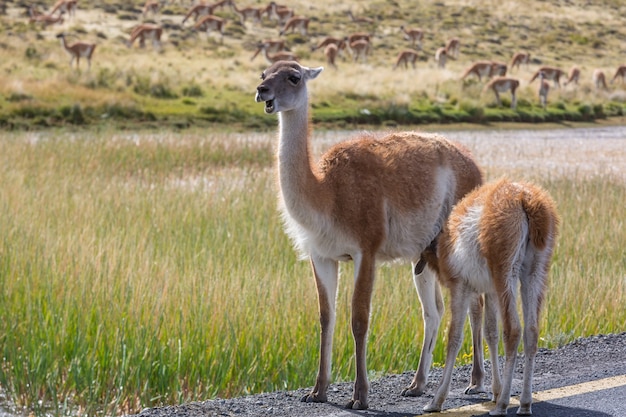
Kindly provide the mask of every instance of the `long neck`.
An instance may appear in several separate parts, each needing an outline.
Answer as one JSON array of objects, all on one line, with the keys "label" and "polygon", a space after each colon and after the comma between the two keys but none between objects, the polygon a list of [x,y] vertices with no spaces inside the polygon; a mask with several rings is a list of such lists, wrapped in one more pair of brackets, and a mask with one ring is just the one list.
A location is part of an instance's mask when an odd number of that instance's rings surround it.
[{"label": "long neck", "polygon": [[279,182],[285,204],[291,215],[301,222],[311,218],[308,214],[309,210],[319,211],[323,210],[324,198],[318,177],[313,171],[309,146],[309,118],[307,104],[301,108],[279,113],[279,136],[278,159]]},{"label": "long neck", "polygon": [[64,49],[65,49],[69,52],[71,52],[68,47],[66,41],[65,37],[63,36],[61,36],[60,39],[60,41]]}]

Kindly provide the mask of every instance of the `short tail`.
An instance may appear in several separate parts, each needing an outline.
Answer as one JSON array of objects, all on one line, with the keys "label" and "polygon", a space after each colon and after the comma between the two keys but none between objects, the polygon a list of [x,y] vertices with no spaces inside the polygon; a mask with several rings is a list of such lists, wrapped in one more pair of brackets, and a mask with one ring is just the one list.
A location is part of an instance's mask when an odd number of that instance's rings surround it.
[{"label": "short tail", "polygon": [[536,248],[540,250],[544,249],[548,244],[549,240],[554,239],[556,236],[560,219],[554,201],[546,191],[537,187],[533,187],[532,191],[527,189],[521,203],[528,218],[529,224],[529,239]]}]

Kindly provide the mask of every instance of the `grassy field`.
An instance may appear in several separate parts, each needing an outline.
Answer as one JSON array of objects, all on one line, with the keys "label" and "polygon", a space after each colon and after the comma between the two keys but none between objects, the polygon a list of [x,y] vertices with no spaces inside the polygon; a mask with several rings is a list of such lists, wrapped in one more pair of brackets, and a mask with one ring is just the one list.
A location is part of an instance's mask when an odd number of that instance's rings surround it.
[{"label": "grassy field", "polygon": [[[317,302],[309,264],[297,260],[277,214],[272,159],[275,118],[266,116],[253,98],[260,72],[268,65],[259,57],[250,62],[258,39],[279,36],[274,22],[240,24],[230,9],[217,12],[228,21],[223,44],[216,35],[195,34],[180,24],[188,5],[167,4],[159,16],[148,18],[166,28],[162,52],[123,45],[132,27],[141,22],[141,4],[110,0],[79,3],[77,16],[62,25],[40,28],[29,25],[24,2],[8,1],[0,20],[0,126],[5,130],[0,139],[0,313],[0,386],[8,408],[31,413],[107,415],[138,411],[142,407],[312,385],[317,366],[318,335]],[[592,69],[602,67],[610,78],[624,57],[626,34],[622,20],[626,7],[621,1],[482,1],[411,2],[403,0],[367,3],[292,0],[297,13],[311,16],[310,38],[290,33],[285,39],[306,66],[325,65],[321,51],[311,52],[309,46],[327,35],[341,36],[364,29],[374,34],[374,49],[366,65],[340,61],[338,70],[328,69],[310,86],[316,127],[351,128],[362,124],[392,127],[405,124],[462,122],[595,120],[625,114],[626,92],[620,83],[597,93],[589,82]],[[554,195],[563,216],[563,229],[551,275],[551,286],[542,323],[542,346],[556,346],[583,335],[622,331],[625,320],[626,230],[622,213],[626,190],[623,179],[608,175],[541,175],[542,170],[533,166],[522,175],[545,186]],[[373,309],[368,360],[373,375],[416,368],[421,337],[421,309],[406,266],[382,265],[375,293]],[[499,109],[477,81],[458,81],[468,63],[481,59],[508,60],[517,49],[531,51],[534,61],[514,74],[522,80],[518,110]],[[350,279],[341,280],[333,375],[335,380],[351,380],[354,374],[349,319]],[[543,63],[567,69],[577,63],[583,72],[580,84],[551,91],[547,110],[540,109],[531,75]],[[403,23],[427,30],[422,57],[416,70],[391,70],[397,53],[408,46],[398,29]],[[66,31],[70,42],[80,40],[98,43],[91,70],[69,70],[68,58],[54,35]],[[453,35],[462,38],[461,56],[443,71],[436,69],[433,52]],[[346,9],[376,19],[375,27],[361,27],[347,20]],[[486,166],[490,179],[510,171]],[[434,360],[443,362],[443,331]],[[51,3],[33,2],[41,10],[49,10]],[[342,276],[351,276],[350,265],[343,265]]]},{"label": "grassy field", "polygon": [[[626,30],[620,17],[626,13],[626,6],[619,0],[540,1],[536,0],[413,2],[407,0],[341,3],[324,0],[313,3],[297,0],[288,3],[297,13],[311,18],[308,38],[298,33],[284,36],[288,46],[306,66],[326,65],[322,50],[311,52],[310,47],[328,35],[342,37],[361,30],[373,34],[373,49],[366,64],[340,60],[337,71],[328,67],[323,83],[311,84],[314,101],[314,121],[319,125],[350,127],[360,124],[393,126],[411,124],[465,122],[595,120],[625,114],[626,92],[623,84],[611,84],[608,91],[598,91],[591,85],[591,73],[596,67],[604,70],[609,80],[624,61]],[[227,21],[223,43],[217,34],[196,33],[181,23],[189,5],[175,2],[165,6],[157,16],[141,17],[142,4],[108,0],[80,3],[76,17],[66,19],[64,23],[43,28],[29,24],[24,1],[6,1],[6,14],[0,16],[3,35],[0,44],[0,125],[12,129],[28,129],[64,125],[113,125],[129,128],[158,128],[164,125],[179,127],[220,125],[229,129],[267,128],[268,123],[252,100],[260,72],[267,66],[261,55],[251,61],[258,40],[278,37],[279,27],[265,16],[261,24],[240,21],[229,8],[215,12]],[[483,84],[471,78],[462,83],[460,76],[471,62],[487,59],[508,62],[516,50],[532,53],[532,64],[510,74],[521,80],[518,109],[510,111],[508,94],[504,94],[504,108],[497,108],[492,92],[483,92]],[[555,65],[566,71],[578,64],[582,72],[580,84],[552,90],[546,111],[539,106],[536,83],[527,83],[540,65]],[[410,46],[399,29],[403,25],[422,28],[427,32],[416,70],[392,69],[397,53]],[[165,33],[162,51],[125,47],[131,29],[143,20],[162,24]],[[79,71],[69,69],[68,56],[54,36],[62,31],[68,34],[68,42],[81,41],[97,43],[92,70],[88,72],[84,61]],[[450,61],[445,70],[437,70],[433,53],[451,37],[461,38],[460,58]],[[346,10],[374,19],[375,23],[366,26],[349,21]],[[267,1],[238,2],[238,6],[265,6]],[[41,1],[31,3],[43,11],[51,9],[51,3]]]},{"label": "grassy field", "polygon": [[[0,289],[0,346],[2,353],[0,383],[12,407],[34,413],[107,415],[138,411],[147,406],[310,386],[317,368],[318,327],[315,289],[308,262],[298,261],[277,214],[273,168],[273,134],[142,133],[113,131],[81,133],[51,132],[5,134],[0,142]],[[623,178],[604,175],[579,176],[541,175],[533,168],[521,177],[540,182],[555,196],[564,222],[550,277],[550,289],[541,326],[541,346],[554,347],[583,335],[624,331],[626,292],[626,231],[623,214],[626,189]],[[383,265],[380,270],[374,297],[368,360],[372,375],[416,369],[421,341],[421,309],[406,265]],[[333,374],[334,380],[351,380],[354,375],[349,315],[351,263],[342,266]],[[443,363],[444,334],[441,330],[434,361]],[[502,175],[502,169],[486,166],[490,178]],[[466,343],[462,355],[467,359],[471,349]]]}]

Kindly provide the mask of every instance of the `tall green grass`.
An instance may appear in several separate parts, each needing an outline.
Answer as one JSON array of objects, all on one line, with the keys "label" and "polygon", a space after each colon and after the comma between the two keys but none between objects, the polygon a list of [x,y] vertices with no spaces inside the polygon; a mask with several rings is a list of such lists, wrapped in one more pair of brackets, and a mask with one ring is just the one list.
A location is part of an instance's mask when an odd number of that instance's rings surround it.
[{"label": "tall green grass", "polygon": [[[47,133],[6,134],[0,141],[0,345],[0,384],[16,407],[40,414],[86,413],[91,415],[138,411],[143,407],[312,385],[317,367],[318,335],[317,300],[308,262],[299,261],[283,231],[277,210],[272,157],[273,135],[234,135],[98,133]],[[622,212],[626,194],[625,183],[609,178],[537,178],[552,193],[561,211],[563,225],[550,280],[550,289],[542,324],[542,346],[555,346],[582,335],[620,331],[625,321],[626,233]],[[368,361],[373,374],[416,369],[422,335],[421,307],[412,285],[409,266],[381,265],[374,295]],[[354,375],[349,317],[352,264],[343,264],[341,274],[333,373],[334,380],[350,380]],[[441,330],[434,361],[443,363],[445,332]],[[470,353],[469,340],[463,353]]]}]

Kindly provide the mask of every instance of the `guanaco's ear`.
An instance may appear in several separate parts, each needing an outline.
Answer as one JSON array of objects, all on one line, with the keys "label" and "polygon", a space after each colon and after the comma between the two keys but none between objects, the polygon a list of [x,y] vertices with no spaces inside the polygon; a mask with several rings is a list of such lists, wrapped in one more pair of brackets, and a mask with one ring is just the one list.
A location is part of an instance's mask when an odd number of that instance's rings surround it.
[{"label": "guanaco's ear", "polygon": [[314,79],[322,72],[324,68],[323,67],[320,67],[316,68],[307,68],[305,73],[308,80]]}]

